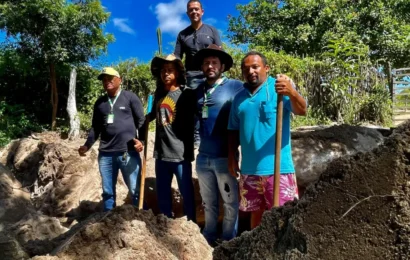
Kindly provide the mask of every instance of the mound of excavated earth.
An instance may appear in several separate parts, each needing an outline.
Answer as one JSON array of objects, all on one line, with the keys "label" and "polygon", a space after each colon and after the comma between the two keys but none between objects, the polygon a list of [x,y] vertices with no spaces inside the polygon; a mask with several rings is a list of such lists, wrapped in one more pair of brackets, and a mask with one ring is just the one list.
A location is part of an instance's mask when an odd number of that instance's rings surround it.
[{"label": "mound of excavated earth", "polygon": [[[97,143],[85,157],[80,157],[77,152],[78,147],[83,144],[84,140],[69,141],[61,139],[57,133],[46,132],[31,137],[13,141],[5,148],[0,151],[0,259],[15,259],[24,256],[44,255],[56,248],[60,248],[65,238],[69,237],[89,222],[96,223],[99,217],[92,217],[90,221],[86,218],[101,210],[101,178],[99,174],[97,160]],[[361,127],[343,126],[335,126],[317,130],[300,131],[293,133],[292,142],[296,167],[298,175],[298,181],[302,188],[317,180],[330,161],[340,157],[363,151],[368,151],[378,146],[383,141],[383,137],[378,130]],[[158,213],[153,153],[153,134],[150,132],[147,167],[147,174],[145,190],[145,200],[154,213]],[[181,198],[175,179],[172,185],[174,214],[177,218],[183,215]],[[194,167],[194,182],[196,194],[198,224],[203,224],[204,218],[203,209]],[[127,199],[128,192],[120,174],[117,186],[117,205],[123,205]],[[191,230],[186,232],[197,236],[199,232],[196,226],[195,230]],[[248,223],[249,219],[243,219],[240,223]],[[222,215],[222,204],[220,204],[220,218]]]},{"label": "mound of excavated earth", "polygon": [[389,259],[409,259],[410,251],[410,134],[410,121],[394,131],[390,137],[386,138],[383,145],[369,153],[360,153],[348,158],[339,159],[331,163],[316,184],[309,186],[303,198],[298,202],[289,203],[284,207],[265,212],[261,225],[252,231],[243,233],[241,237],[235,239],[216,248],[213,253],[214,259],[358,259],[362,260]]},{"label": "mound of excavated earth", "polygon": [[[200,260],[212,259],[212,250],[207,243],[203,236],[200,234],[198,226],[185,218],[175,219],[168,219],[162,215],[156,216],[150,211],[139,211],[131,205],[123,205],[110,212],[97,214],[90,219],[74,228],[72,232],[67,232],[67,234],[55,239],[48,243],[62,242],[57,249],[52,252],[54,257],[47,256],[35,257],[34,260],[61,259],[156,259],[167,260],[176,259],[202,259]],[[37,248],[41,245],[40,241],[37,245]],[[30,246],[34,247],[35,243]]]},{"label": "mound of excavated earth", "polygon": [[[98,168],[97,155],[98,142],[84,157],[79,156],[77,150],[79,146],[83,144],[85,140],[77,140],[73,141],[63,140],[54,132],[45,132],[36,136],[12,141],[0,154],[0,165],[5,165],[12,170],[18,187],[23,187],[26,191],[25,195],[34,205],[36,209],[48,215],[66,219],[70,223],[74,220],[80,220],[92,214],[101,210],[101,179]],[[153,146],[153,134],[150,133],[145,191],[145,200],[147,204],[155,213],[159,213],[156,195],[156,180],[154,171]],[[129,202],[128,195],[128,190],[120,173],[117,185],[117,206]],[[174,177],[172,193],[175,217],[181,217],[183,213],[181,197]],[[197,191],[196,195],[197,205],[197,214],[203,221],[203,213],[196,175],[194,175],[194,183]],[[2,214],[0,209],[0,219]]]},{"label": "mound of excavated earth", "polygon": [[36,239],[50,239],[58,236],[67,231],[67,228],[63,227],[57,218],[44,215],[36,211],[30,200],[30,194],[21,187],[21,183],[17,181],[9,170],[0,164],[0,259],[4,260],[13,259],[27,259],[28,256],[24,247],[28,241]]},{"label": "mound of excavated earth", "polygon": [[[55,133],[47,132],[35,138],[26,138],[13,141],[0,155],[0,162],[12,169],[17,180],[29,190],[32,201],[37,209],[50,216],[59,217],[68,217],[70,221],[83,218],[101,209],[101,178],[98,171],[97,154],[98,144],[95,144],[86,157],[80,157],[77,152],[78,147],[83,144],[84,140],[71,141],[63,140]],[[331,161],[340,157],[374,149],[383,141],[383,136],[378,130],[369,128],[342,125],[311,131],[297,131],[292,134],[292,140],[293,154],[299,186],[302,190],[311,183],[316,181]],[[145,199],[147,204],[155,213],[159,212],[157,204],[156,191],[156,181],[154,169],[155,160],[152,156],[154,144],[154,134],[150,132],[149,139]],[[176,182],[175,177],[172,184],[174,213],[176,217],[181,217],[183,213],[181,198]],[[195,198],[197,203],[197,213],[198,223],[204,223],[204,214],[195,171],[195,166],[194,171]],[[127,199],[128,192],[120,173],[117,188],[117,205],[122,205]]]}]

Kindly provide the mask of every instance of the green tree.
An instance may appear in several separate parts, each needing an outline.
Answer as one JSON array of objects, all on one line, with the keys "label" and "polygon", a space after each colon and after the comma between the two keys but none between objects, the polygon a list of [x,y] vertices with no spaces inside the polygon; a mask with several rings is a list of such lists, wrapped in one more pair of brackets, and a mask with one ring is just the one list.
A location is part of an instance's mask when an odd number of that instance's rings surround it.
[{"label": "green tree", "polygon": [[99,56],[101,53],[105,52],[109,43],[113,41],[113,35],[103,33],[103,25],[107,22],[109,15],[103,8],[98,0],[67,1],[63,0],[34,0],[26,1],[2,0],[0,3],[0,29],[6,31],[8,37],[13,37],[20,53],[32,59],[40,61],[48,65],[51,90],[52,118],[52,129],[55,129],[58,104],[58,94],[56,68],[59,64],[81,64]]},{"label": "green tree", "polygon": [[155,90],[156,83],[151,74],[150,67],[150,63],[139,63],[137,59],[131,58],[120,62],[114,66],[120,74],[123,80],[123,85],[130,90],[134,92],[137,96],[141,98],[142,102],[145,103],[149,94]]},{"label": "green tree", "polygon": [[407,66],[410,62],[410,15],[410,1],[402,0],[362,0],[358,1],[344,0],[287,0],[283,1],[271,0],[254,0],[244,5],[237,5],[240,15],[236,17],[232,17],[229,24],[230,38],[234,43],[246,43],[252,46],[260,46],[269,47],[277,51],[282,50],[288,53],[304,57],[309,56],[320,57],[330,41],[339,39],[347,35],[352,39],[352,43],[359,43],[368,46],[370,58],[373,62],[381,62],[387,75],[391,94],[393,85],[390,73],[392,67],[400,67]]},{"label": "green tree", "polygon": [[230,38],[234,43],[246,43],[256,46],[263,46],[303,56],[319,56],[330,41],[347,34],[353,35],[364,44],[369,46],[372,60],[386,59],[397,65],[408,64],[410,56],[410,18],[408,14],[410,10],[410,1],[398,0],[362,0],[358,1],[344,0],[287,0],[283,1],[271,0],[254,0],[244,5],[237,5],[240,15],[236,17],[231,17],[229,26]]}]

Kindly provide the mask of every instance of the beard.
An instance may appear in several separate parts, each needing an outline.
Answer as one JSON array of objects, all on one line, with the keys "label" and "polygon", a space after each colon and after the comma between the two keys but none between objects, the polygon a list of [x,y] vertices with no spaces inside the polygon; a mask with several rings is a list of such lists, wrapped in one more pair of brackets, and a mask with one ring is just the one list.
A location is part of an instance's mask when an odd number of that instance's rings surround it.
[{"label": "beard", "polygon": [[249,76],[246,78],[246,82],[250,85],[252,86],[256,86],[260,85],[261,81],[260,83],[260,78],[257,74],[256,76]]},{"label": "beard", "polygon": [[206,71],[205,75],[207,79],[215,80],[216,79],[220,78],[222,74],[220,71],[208,71],[210,70]]}]

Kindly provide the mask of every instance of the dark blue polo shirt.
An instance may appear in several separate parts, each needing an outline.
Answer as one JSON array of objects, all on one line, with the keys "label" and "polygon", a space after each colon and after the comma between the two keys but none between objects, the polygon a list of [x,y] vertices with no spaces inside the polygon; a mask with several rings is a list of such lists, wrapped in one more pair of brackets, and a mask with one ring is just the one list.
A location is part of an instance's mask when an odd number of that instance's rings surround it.
[{"label": "dark blue polo shirt", "polygon": [[193,58],[196,53],[200,50],[206,48],[211,44],[215,44],[219,46],[223,46],[222,45],[219,34],[216,28],[212,26],[206,24],[202,24],[202,26],[197,30],[190,26],[181,31],[178,35],[175,48],[174,54],[182,60],[182,59],[185,54],[185,67],[188,76],[191,76],[189,71],[198,71],[199,75],[201,72],[200,64],[194,64]]},{"label": "dark blue polo shirt", "polygon": [[95,143],[99,136],[101,137],[99,150],[105,152],[116,152],[135,151],[133,138],[136,138],[136,130],[140,128],[144,123],[145,119],[144,110],[140,100],[133,92],[122,90],[113,107],[114,118],[114,122],[110,124],[107,123],[107,118],[111,109],[107,94],[101,97],[95,103],[93,112],[92,125],[85,145],[89,148]]}]

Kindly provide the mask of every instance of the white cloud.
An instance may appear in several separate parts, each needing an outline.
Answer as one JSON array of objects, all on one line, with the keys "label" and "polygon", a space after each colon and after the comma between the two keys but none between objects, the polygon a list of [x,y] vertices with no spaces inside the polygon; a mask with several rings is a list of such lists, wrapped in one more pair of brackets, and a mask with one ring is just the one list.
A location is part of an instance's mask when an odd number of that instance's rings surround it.
[{"label": "white cloud", "polygon": [[155,13],[161,29],[162,33],[169,33],[176,36],[179,32],[190,24],[187,20],[184,20],[184,16],[186,15],[186,8],[187,0],[174,0],[168,3],[160,3],[155,6]]},{"label": "white cloud", "polygon": [[214,18],[206,18],[204,21],[205,24],[216,25],[218,21]]},{"label": "white cloud", "polygon": [[137,34],[135,32],[128,24],[129,21],[128,18],[113,18],[113,22],[115,27],[120,31],[129,34],[133,35]]}]

